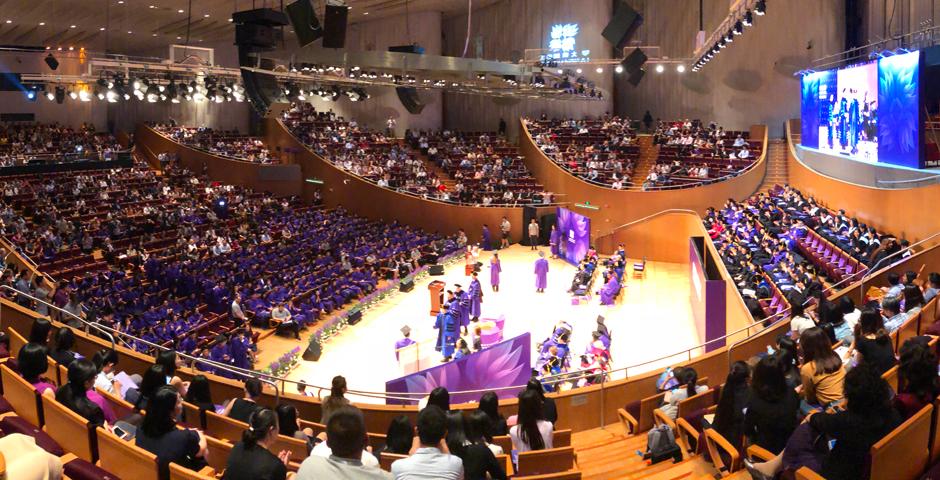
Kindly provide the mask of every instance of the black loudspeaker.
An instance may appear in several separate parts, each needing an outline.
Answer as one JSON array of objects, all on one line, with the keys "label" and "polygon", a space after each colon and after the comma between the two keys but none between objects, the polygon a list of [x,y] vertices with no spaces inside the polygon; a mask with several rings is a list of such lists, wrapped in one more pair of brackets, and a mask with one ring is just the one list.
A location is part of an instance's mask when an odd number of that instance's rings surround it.
[{"label": "black loudspeaker", "polygon": [[258,73],[242,68],[241,72],[246,94],[252,106],[257,114],[262,117],[266,116],[272,104],[288,102],[283,93],[283,91],[278,85],[276,77],[266,74]]},{"label": "black loudspeaker", "polygon": [[294,29],[299,45],[303,47],[315,41],[323,36],[323,30],[317,17],[310,0],[298,0],[285,7],[285,11]]},{"label": "black loudspeaker", "polygon": [[640,83],[645,74],[645,69],[640,69],[630,74],[628,78],[628,82],[635,87]]},{"label": "black loudspeaker", "polygon": [[432,276],[439,276],[444,275],[444,269],[443,265],[438,264],[434,264],[429,266],[429,275]]},{"label": "black loudspeaker", "polygon": [[636,48],[627,56],[624,59],[621,63],[627,73],[632,74],[641,69],[647,60],[647,56],[640,48]]},{"label": "black loudspeaker", "polygon": [[319,339],[314,339],[309,343],[308,347],[304,352],[302,356],[303,360],[310,361],[318,361],[322,354],[322,347],[320,343]]},{"label": "black loudspeaker", "polygon": [[325,10],[323,38],[323,47],[328,48],[344,48],[348,13],[349,7],[345,6],[327,5]]},{"label": "black loudspeaker", "polygon": [[405,279],[400,282],[399,287],[400,292],[409,292],[414,289],[414,283],[412,279]]},{"label": "black loudspeaker", "polygon": [[360,321],[362,317],[362,313],[359,308],[355,308],[350,311],[350,313],[347,318],[348,325],[355,325]]},{"label": "black loudspeaker", "polygon": [[257,51],[268,50],[273,49],[277,45],[279,37],[278,32],[275,28],[266,25],[254,24],[238,24],[235,31],[236,37],[235,41],[237,45],[244,46]]},{"label": "black loudspeaker", "polygon": [[549,243],[552,225],[553,226],[557,224],[557,214],[552,213],[544,215],[539,218],[540,230],[540,239],[543,245],[548,245]]},{"label": "black loudspeaker", "polygon": [[602,32],[603,37],[617,49],[622,50],[628,43],[639,27],[643,22],[642,16],[624,1],[618,1],[611,20]]},{"label": "black loudspeaker", "polygon": [[396,87],[396,92],[402,104],[410,114],[420,114],[425,106],[421,101],[416,89],[412,87]]},{"label": "black loudspeaker", "polygon": [[46,56],[44,60],[51,70],[55,70],[58,68],[59,64],[58,60],[57,60],[51,53]]}]

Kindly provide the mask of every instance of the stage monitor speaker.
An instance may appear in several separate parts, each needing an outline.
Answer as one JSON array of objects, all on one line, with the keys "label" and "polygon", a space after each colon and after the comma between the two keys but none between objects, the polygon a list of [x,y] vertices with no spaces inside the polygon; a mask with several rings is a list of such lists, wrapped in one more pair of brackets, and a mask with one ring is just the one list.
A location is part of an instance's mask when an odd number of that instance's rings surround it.
[{"label": "stage monitor speaker", "polygon": [[429,275],[432,276],[439,276],[444,275],[444,269],[443,265],[439,264],[434,264],[429,266]]},{"label": "stage monitor speaker", "polygon": [[344,48],[345,44],[347,21],[349,7],[345,6],[327,5],[326,8],[324,18],[323,47],[328,48]]},{"label": "stage monitor speaker", "polygon": [[348,325],[355,325],[360,321],[362,317],[362,313],[360,307],[354,307],[350,312],[347,318]]},{"label": "stage monitor speaker", "polygon": [[640,14],[624,1],[620,0],[616,5],[614,13],[611,20],[607,25],[602,32],[602,36],[606,39],[619,50],[622,50],[629,42],[639,27],[643,22],[643,18]]},{"label": "stage monitor speaker", "polygon": [[285,7],[285,11],[294,29],[299,46],[303,47],[312,43],[323,36],[323,30],[317,17],[310,0],[298,0]]},{"label": "stage monitor speaker", "polygon": [[399,285],[399,288],[400,292],[409,292],[414,289],[414,284],[413,279],[409,278],[402,280]]},{"label": "stage monitor speaker", "polygon": [[640,48],[636,48],[627,56],[624,59],[621,63],[627,73],[632,74],[641,69],[646,62],[648,57]]},{"label": "stage monitor speaker", "polygon": [[645,69],[640,69],[630,74],[628,78],[628,82],[635,87],[640,83],[645,74]]},{"label": "stage monitor speaker", "polygon": [[322,354],[322,347],[320,343],[319,339],[313,339],[309,344],[307,348],[304,352],[302,356],[303,360],[310,361],[318,361]]},{"label": "stage monitor speaker", "polygon": [[420,114],[425,106],[421,101],[416,88],[412,87],[396,87],[396,92],[400,101],[409,113],[414,114]]}]

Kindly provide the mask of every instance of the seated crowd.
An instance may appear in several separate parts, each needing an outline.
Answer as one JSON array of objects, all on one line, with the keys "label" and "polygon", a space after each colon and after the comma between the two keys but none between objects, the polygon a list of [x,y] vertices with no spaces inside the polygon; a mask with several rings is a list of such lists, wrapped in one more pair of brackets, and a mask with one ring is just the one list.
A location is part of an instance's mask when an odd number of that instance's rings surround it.
[{"label": "seated crowd", "polygon": [[551,193],[545,192],[528,170],[516,146],[509,143],[506,138],[491,132],[467,133],[469,132],[433,131],[406,132],[405,140],[413,148],[419,150],[457,182],[452,193],[444,189],[441,194],[463,203],[488,205],[527,203],[552,203]]},{"label": "seated crowd", "polygon": [[220,131],[207,127],[190,127],[161,124],[155,124],[154,129],[177,142],[219,156],[256,163],[268,164],[276,162],[261,138],[242,135],[235,131]]},{"label": "seated crowd", "polygon": [[699,120],[687,120],[672,122],[660,122],[653,137],[654,144],[660,147],[658,159],[644,182],[644,188],[698,184],[738,174],[752,165],[761,155],[762,142],[755,140],[748,140],[749,132],[729,132],[713,122],[706,126]]},{"label": "seated crowd", "polygon": [[27,122],[0,122],[0,166],[22,165],[39,156],[48,155],[70,159],[109,160],[116,156],[116,152],[123,150],[114,136],[108,133],[96,132],[92,125],[83,125],[77,129],[57,124],[47,124]]},{"label": "seated crowd", "polygon": [[631,180],[640,152],[635,132],[629,119],[606,116],[596,120],[584,119],[550,120],[543,114],[538,121],[527,119],[526,125],[535,142],[544,153],[555,162],[573,174],[588,181],[617,189],[626,188],[632,186]]}]

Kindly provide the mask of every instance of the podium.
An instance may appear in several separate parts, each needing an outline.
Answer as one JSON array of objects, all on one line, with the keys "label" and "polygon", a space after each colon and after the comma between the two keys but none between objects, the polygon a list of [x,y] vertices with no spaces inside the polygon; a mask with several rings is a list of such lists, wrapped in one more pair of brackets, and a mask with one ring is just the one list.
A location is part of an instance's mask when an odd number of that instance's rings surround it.
[{"label": "podium", "polygon": [[444,292],[446,285],[445,281],[435,280],[429,284],[428,288],[430,295],[430,316],[436,316],[440,311],[443,300]]}]

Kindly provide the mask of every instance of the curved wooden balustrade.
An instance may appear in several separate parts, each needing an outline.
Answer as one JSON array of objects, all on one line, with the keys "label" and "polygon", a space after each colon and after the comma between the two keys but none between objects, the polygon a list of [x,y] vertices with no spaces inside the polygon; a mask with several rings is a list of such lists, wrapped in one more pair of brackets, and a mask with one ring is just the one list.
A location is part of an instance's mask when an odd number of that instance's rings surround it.
[{"label": "curved wooden balustrade", "polygon": [[[396,221],[421,228],[430,232],[439,232],[446,235],[453,234],[463,228],[472,242],[480,241],[483,224],[487,224],[494,239],[497,239],[499,223],[504,216],[508,218],[512,226],[511,234],[513,241],[521,240],[523,232],[523,207],[486,207],[457,205],[418,197],[378,186],[358,176],[348,173],[320,156],[296,139],[280,120],[268,118],[265,122],[265,141],[272,153],[281,157],[285,162],[300,165],[305,180],[318,180],[323,184],[304,182],[303,187],[304,199],[311,200],[318,189],[326,206],[331,207],[342,206],[354,214],[373,219]],[[539,214],[553,213],[556,207],[539,207]]]},{"label": "curved wooden balustrade", "polygon": [[743,200],[755,192],[763,180],[767,167],[767,127],[762,125],[753,125],[750,130],[750,138],[763,140],[762,154],[753,167],[733,178],[701,186],[670,190],[648,191],[620,191],[592,184],[570,173],[546,156],[535,142],[521,118],[520,151],[524,156],[526,165],[536,178],[547,190],[564,193],[566,201],[572,204],[588,202],[599,210],[572,207],[579,213],[592,218],[592,238],[598,238],[627,223],[667,209],[687,209],[702,213],[709,207],[720,205],[727,199]]},{"label": "curved wooden balustrade", "polygon": [[[800,120],[790,120],[787,125],[789,184],[794,187],[828,205],[843,207],[849,215],[865,219],[867,223],[883,231],[891,232],[914,243],[940,230],[940,215],[931,214],[940,198],[940,185],[936,184],[905,189],[882,189],[854,184],[821,174],[801,162],[796,155],[793,136],[800,133]],[[846,160],[848,169],[853,161]]]},{"label": "curved wooden balustrade", "polygon": [[264,164],[222,157],[181,144],[143,124],[139,124],[136,129],[135,138],[138,153],[142,156],[153,166],[159,165],[156,155],[166,152],[173,153],[179,156],[180,165],[196,173],[201,173],[205,168],[210,179],[224,183],[248,187],[259,192],[269,192],[279,196],[295,196],[301,194],[302,181],[300,168],[295,165]]}]

